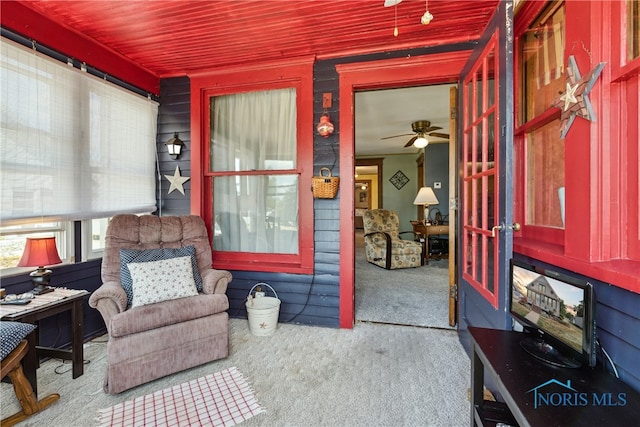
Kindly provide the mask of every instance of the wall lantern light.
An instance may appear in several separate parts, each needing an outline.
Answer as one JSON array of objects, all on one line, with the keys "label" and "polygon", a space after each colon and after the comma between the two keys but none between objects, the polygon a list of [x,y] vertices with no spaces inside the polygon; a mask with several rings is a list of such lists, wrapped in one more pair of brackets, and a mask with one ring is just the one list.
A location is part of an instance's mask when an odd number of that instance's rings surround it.
[{"label": "wall lantern light", "polygon": [[179,139],[177,131],[172,138],[168,141],[165,144],[172,159],[174,160],[178,159],[182,151],[182,149],[185,145],[184,142]]},{"label": "wall lantern light", "polygon": [[326,138],[334,132],[334,125],[330,122],[330,118],[328,114],[324,113],[320,118],[320,122],[318,123],[316,128],[319,135]]}]

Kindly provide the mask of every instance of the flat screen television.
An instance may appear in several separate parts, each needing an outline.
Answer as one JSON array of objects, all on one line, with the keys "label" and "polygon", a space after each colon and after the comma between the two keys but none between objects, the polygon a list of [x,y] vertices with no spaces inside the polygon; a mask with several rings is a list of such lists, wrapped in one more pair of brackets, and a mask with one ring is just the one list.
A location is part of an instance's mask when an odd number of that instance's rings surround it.
[{"label": "flat screen television", "polygon": [[584,365],[592,367],[596,365],[596,345],[595,300],[593,287],[589,282],[555,271],[512,259],[510,265],[511,278],[510,313],[513,318],[522,325],[525,333],[521,343],[522,348],[536,358],[551,365],[568,368],[577,368]]}]

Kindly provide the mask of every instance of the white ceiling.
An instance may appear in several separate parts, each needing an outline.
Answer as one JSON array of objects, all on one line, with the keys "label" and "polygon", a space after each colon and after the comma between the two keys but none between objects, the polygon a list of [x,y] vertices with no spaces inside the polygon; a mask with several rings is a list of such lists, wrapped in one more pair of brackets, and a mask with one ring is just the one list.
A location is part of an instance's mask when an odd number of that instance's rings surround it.
[{"label": "white ceiling", "polygon": [[[355,96],[355,153],[357,157],[368,156],[384,156],[388,155],[417,153],[421,150],[412,146],[403,148],[412,136],[411,123],[418,120],[427,120],[431,122],[431,126],[439,126],[443,128],[435,132],[450,134],[449,125],[449,92],[451,84],[357,92]],[[431,136],[427,138],[432,143],[448,143],[447,140]],[[409,135],[383,140],[381,138],[403,134]]]}]

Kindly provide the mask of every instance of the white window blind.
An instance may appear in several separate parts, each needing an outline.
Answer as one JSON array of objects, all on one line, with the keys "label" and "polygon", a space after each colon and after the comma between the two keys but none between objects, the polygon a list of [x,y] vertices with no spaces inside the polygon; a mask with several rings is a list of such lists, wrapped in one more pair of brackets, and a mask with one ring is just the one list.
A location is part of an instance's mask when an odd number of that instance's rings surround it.
[{"label": "white window blind", "polygon": [[3,38],[1,42],[0,75],[0,221],[3,226],[27,222],[33,219],[74,220],[107,217],[117,213],[151,212],[155,210],[155,167],[157,103],[18,45]]}]

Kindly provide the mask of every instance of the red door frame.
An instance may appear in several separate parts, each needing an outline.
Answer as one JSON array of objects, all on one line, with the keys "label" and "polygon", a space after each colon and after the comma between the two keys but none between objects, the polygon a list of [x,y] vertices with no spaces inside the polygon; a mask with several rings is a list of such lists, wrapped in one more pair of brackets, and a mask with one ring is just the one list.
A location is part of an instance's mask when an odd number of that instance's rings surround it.
[{"label": "red door frame", "polygon": [[336,69],[339,74],[340,124],[340,169],[341,173],[340,186],[340,251],[342,255],[340,262],[340,328],[352,328],[355,320],[355,297],[354,226],[354,179],[353,172],[355,163],[354,142],[354,92],[365,90],[429,85],[434,84],[457,83],[460,73],[470,54],[469,50],[459,51],[397,59],[337,65]]}]

